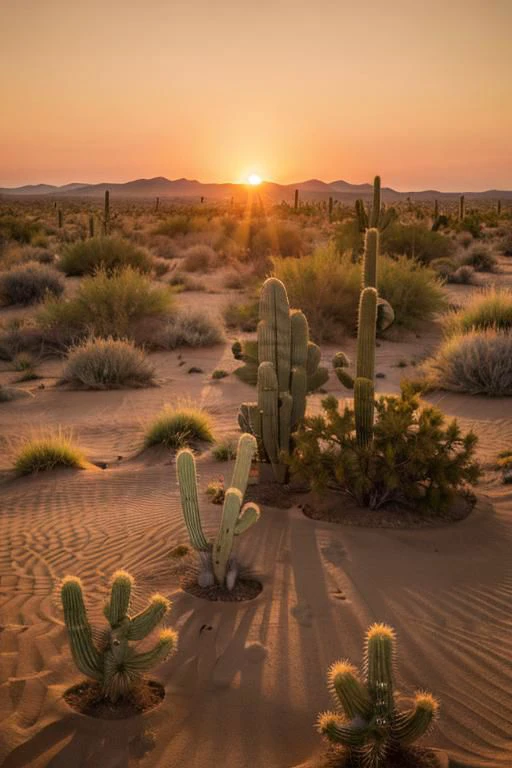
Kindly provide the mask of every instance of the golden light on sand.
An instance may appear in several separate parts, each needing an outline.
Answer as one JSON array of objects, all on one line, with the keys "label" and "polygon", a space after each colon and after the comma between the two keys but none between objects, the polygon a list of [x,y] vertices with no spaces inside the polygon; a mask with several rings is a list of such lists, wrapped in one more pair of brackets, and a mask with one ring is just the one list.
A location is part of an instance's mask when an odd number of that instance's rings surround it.
[{"label": "golden light on sand", "polygon": [[261,184],[262,180],[260,176],[256,174],[250,174],[247,180],[249,184],[253,186],[257,186]]}]

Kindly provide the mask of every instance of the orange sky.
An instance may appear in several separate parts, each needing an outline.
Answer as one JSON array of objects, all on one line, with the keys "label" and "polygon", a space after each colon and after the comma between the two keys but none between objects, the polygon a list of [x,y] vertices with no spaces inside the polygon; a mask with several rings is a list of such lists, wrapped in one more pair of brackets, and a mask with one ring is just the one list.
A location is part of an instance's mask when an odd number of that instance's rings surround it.
[{"label": "orange sky", "polygon": [[512,188],[512,61],[510,51],[512,0],[190,0],[0,0],[0,187],[42,181],[50,183],[116,181],[160,175],[214,181],[240,181],[252,172],[284,184],[312,177],[363,182],[380,173],[385,184],[404,190],[436,187],[445,190]]}]

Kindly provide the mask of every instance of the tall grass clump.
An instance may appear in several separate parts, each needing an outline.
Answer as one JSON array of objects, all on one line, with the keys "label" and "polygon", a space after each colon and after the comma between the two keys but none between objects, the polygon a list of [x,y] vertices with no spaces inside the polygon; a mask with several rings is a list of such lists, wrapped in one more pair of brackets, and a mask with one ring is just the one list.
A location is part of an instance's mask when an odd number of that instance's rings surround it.
[{"label": "tall grass clump", "polygon": [[[150,279],[134,269],[129,267],[111,274],[104,270],[82,280],[75,296],[67,301],[50,300],[46,302],[38,315],[38,323],[45,330],[55,329],[66,332],[69,339],[73,340],[90,335],[102,337],[127,338],[143,341],[140,334],[142,324],[152,320],[157,322],[159,328],[173,308],[173,296],[170,288],[152,285]],[[150,322],[146,334],[146,341],[151,342],[154,329]]]},{"label": "tall grass clump", "polygon": [[448,300],[436,271],[404,256],[395,259],[382,258],[379,263],[379,295],[391,304],[395,313],[395,324],[409,329],[415,327],[420,323],[431,319],[438,313],[446,309],[448,305]]},{"label": "tall grass clump", "polygon": [[467,252],[465,252],[461,260],[461,264],[473,267],[477,272],[492,272],[496,271],[498,260],[496,256],[492,252],[489,247],[481,244],[475,244],[469,248]]},{"label": "tall grass clump", "polygon": [[215,252],[210,246],[203,244],[198,244],[189,247],[184,252],[184,256],[182,266],[187,272],[208,272],[216,256]]},{"label": "tall grass clump", "polygon": [[19,451],[14,462],[14,470],[21,475],[26,475],[42,471],[47,471],[57,468],[86,468],[87,462],[83,453],[75,444],[70,437],[66,436],[60,431],[43,436],[27,439]]},{"label": "tall grass clump", "polygon": [[153,261],[151,257],[146,251],[127,240],[115,236],[110,237],[96,237],[74,243],[66,248],[62,254],[59,263],[59,268],[69,276],[79,276],[87,274],[94,274],[99,268],[109,273],[124,267],[131,267],[143,272],[150,272],[153,266]]},{"label": "tall grass clump", "polygon": [[447,335],[492,329],[497,330],[512,330],[512,291],[491,289],[474,295],[463,308],[446,316],[444,323],[444,328]]},{"label": "tall grass clump", "polygon": [[486,330],[454,334],[443,342],[436,354],[424,364],[423,369],[431,386],[449,391],[496,396],[512,395],[512,331],[500,331],[490,328]]},{"label": "tall grass clump", "polygon": [[439,233],[418,225],[402,225],[395,222],[381,233],[381,250],[383,254],[399,256],[403,255],[417,260],[424,264],[428,264],[435,259],[448,258],[454,253],[455,249],[454,243]]},{"label": "tall grass clump", "polygon": [[211,421],[207,413],[202,409],[189,406],[166,406],[163,410],[150,425],[146,433],[144,443],[145,447],[161,445],[171,449],[176,449],[199,442],[205,442],[210,444],[214,442]]},{"label": "tall grass clump", "polygon": [[155,380],[155,374],[153,366],[149,363],[145,354],[130,341],[118,339],[109,338],[105,339],[99,338],[90,338],[70,349],[61,381],[74,387],[94,390],[117,389],[124,387],[139,388],[153,385]]},{"label": "tall grass clump", "polygon": [[0,274],[0,302],[5,305],[21,304],[26,305],[42,301],[49,296],[60,296],[64,290],[64,283],[61,275],[54,268],[35,262],[28,262]]},{"label": "tall grass clump", "polygon": [[159,335],[157,344],[165,349],[172,350],[184,346],[193,348],[214,346],[224,341],[224,333],[221,324],[206,312],[201,310],[179,312],[168,320]]}]

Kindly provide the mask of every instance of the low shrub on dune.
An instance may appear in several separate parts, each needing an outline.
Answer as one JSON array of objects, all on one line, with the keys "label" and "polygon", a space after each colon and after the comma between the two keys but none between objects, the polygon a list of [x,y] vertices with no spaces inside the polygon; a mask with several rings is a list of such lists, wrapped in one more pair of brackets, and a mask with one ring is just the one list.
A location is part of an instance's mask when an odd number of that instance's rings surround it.
[{"label": "low shrub on dune", "polygon": [[35,262],[28,262],[0,274],[0,302],[6,305],[20,304],[25,305],[42,301],[48,296],[60,296],[64,290],[64,283],[61,275],[54,268]]},{"label": "low shrub on dune", "polygon": [[434,356],[422,366],[430,386],[451,391],[494,396],[503,396],[512,395],[512,331],[500,331],[490,328],[482,331],[470,331],[466,333],[456,333],[444,341]]},{"label": "low shrub on dune", "polygon": [[210,417],[203,409],[186,406],[166,406],[151,424],[147,430],[144,443],[146,447],[161,445],[167,448],[177,449],[198,442],[213,443],[214,439]]},{"label": "low shrub on dune", "polygon": [[145,354],[130,341],[110,338],[90,338],[70,350],[62,377],[62,381],[75,387],[95,390],[114,389],[125,387],[137,388],[150,386],[154,384],[155,374],[153,366],[149,363]]},{"label": "low shrub on dune", "polygon": [[173,292],[167,287],[153,285],[149,279],[136,270],[129,267],[111,274],[104,270],[91,277],[87,277],[82,280],[74,297],[67,301],[47,301],[38,315],[38,324],[46,331],[58,329],[66,333],[70,341],[89,335],[118,338],[130,338],[138,341],[151,343],[155,330],[151,323],[147,324],[146,339],[140,337],[139,326],[149,320],[157,320],[159,328],[173,309]]},{"label": "low shrub on dune", "polygon": [[83,453],[70,438],[58,431],[54,434],[28,439],[23,445],[15,458],[14,467],[17,473],[23,475],[60,468],[76,468],[83,469],[88,465]]},{"label": "low shrub on dune", "polygon": [[90,275],[101,269],[109,273],[124,267],[131,267],[143,272],[150,272],[153,267],[153,261],[148,252],[125,239],[115,236],[110,237],[96,237],[74,243],[66,248],[60,257],[59,266],[61,270],[70,276]]}]

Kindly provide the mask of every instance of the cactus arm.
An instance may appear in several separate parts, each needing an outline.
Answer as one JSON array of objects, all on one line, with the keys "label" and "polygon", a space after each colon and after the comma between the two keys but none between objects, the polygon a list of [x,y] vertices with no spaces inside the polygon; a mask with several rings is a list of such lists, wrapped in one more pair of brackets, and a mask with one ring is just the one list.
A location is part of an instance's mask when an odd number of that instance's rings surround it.
[{"label": "cactus arm", "polygon": [[338,743],[350,748],[355,748],[363,746],[367,740],[368,730],[365,726],[359,727],[350,723],[335,713],[329,712],[325,712],[319,716],[317,725],[319,731],[334,743]]},{"label": "cactus arm", "polygon": [[132,640],[141,640],[151,633],[155,627],[159,624],[170,607],[170,602],[163,595],[155,594],[150,599],[149,605],[142,611],[131,618],[128,626],[127,635],[127,639]]},{"label": "cactus arm", "polygon": [[64,618],[68,634],[73,659],[82,673],[93,679],[101,681],[103,676],[103,670],[102,657],[95,647],[92,638],[92,631],[87,617],[80,580],[73,577],[66,577],[63,582],[61,590],[61,597],[64,613]]},{"label": "cactus arm", "polygon": [[362,285],[363,289],[367,287],[377,288],[377,258],[379,251],[379,233],[377,228],[371,228],[366,231],[365,238],[365,243],[363,259],[363,274]]},{"label": "cactus arm", "polygon": [[310,393],[315,391],[319,389],[325,385],[329,378],[329,372],[327,368],[323,366],[319,366],[316,371],[312,374],[307,376],[307,392]]},{"label": "cactus arm", "polygon": [[111,626],[115,627],[119,625],[127,615],[129,606],[133,581],[132,577],[126,572],[121,570],[114,573],[112,580],[110,601],[106,605],[104,609],[104,613]]},{"label": "cactus arm", "polygon": [[341,384],[345,387],[350,390],[354,389],[354,379],[348,371],[344,368],[335,368],[334,370],[337,377]]},{"label": "cactus arm", "polygon": [[356,668],[347,661],[340,661],[333,664],[330,668],[328,674],[328,686],[331,693],[341,706],[345,715],[348,720],[352,720],[357,717],[362,718],[366,720],[370,717],[372,708],[372,701],[367,689],[359,679]]},{"label": "cactus arm", "polygon": [[194,549],[201,551],[208,549],[208,542],[203,532],[200,515],[197,488],[197,480],[194,456],[189,449],[183,449],[177,454],[176,467],[177,475],[180,492],[182,510],[191,543]]},{"label": "cactus arm", "polygon": [[400,714],[396,716],[393,726],[393,736],[399,744],[406,746],[412,744],[417,740],[427,733],[437,716],[439,706],[437,700],[429,694],[423,693],[417,693],[415,699],[415,706],[411,711]]},{"label": "cactus arm", "polygon": [[309,331],[307,319],[301,311],[294,311],[291,315],[291,358],[291,368],[298,367],[306,368],[308,360],[308,347]]},{"label": "cactus arm", "polygon": [[321,351],[319,346],[312,341],[308,341],[307,350],[306,366],[306,370],[308,377],[314,375],[318,368],[320,364],[321,358]]},{"label": "cactus arm", "polygon": [[373,381],[375,369],[375,346],[376,324],[377,302],[377,291],[373,288],[365,288],[361,294],[359,309],[358,336],[357,341],[357,361],[356,376],[366,378]]},{"label": "cactus arm", "polygon": [[369,628],[366,638],[365,660],[367,673],[368,688],[372,696],[385,702],[388,712],[392,712],[394,705],[393,674],[395,633],[392,628],[384,624],[374,624]]},{"label": "cactus arm", "polygon": [[255,453],[257,448],[257,442],[255,436],[244,432],[239,439],[234,469],[230,487],[238,488],[243,497],[246,491],[252,462]]},{"label": "cactus arm", "polygon": [[135,653],[126,659],[125,666],[128,671],[135,674],[144,672],[167,658],[177,650],[177,644],[178,636],[175,631],[169,629],[165,629],[160,632],[158,641],[154,647],[147,652],[139,653]]},{"label": "cactus arm", "polygon": [[374,180],[373,193],[373,202],[370,219],[369,226],[373,228],[379,226],[380,215],[381,205],[381,181],[380,176],[376,176]]},{"label": "cactus arm", "polygon": [[214,573],[217,583],[224,584],[228,562],[230,558],[235,530],[236,523],[238,519],[242,505],[242,495],[238,489],[234,488],[230,488],[226,491],[221,524],[214,544],[212,556]]},{"label": "cactus arm", "polygon": [[[262,319],[258,328],[258,350],[260,363],[267,361],[273,363],[277,374],[279,391],[288,391],[291,367],[291,324],[289,303],[285,288],[282,282],[276,278],[268,278],[263,285],[260,298],[260,315]],[[263,328],[260,333],[260,324]]]},{"label": "cactus arm", "polygon": [[259,520],[260,514],[260,509],[258,505],[249,501],[243,506],[235,525],[234,534],[236,536],[241,535]]},{"label": "cactus arm", "polygon": [[272,464],[278,464],[280,448],[279,439],[278,385],[277,377],[272,363],[268,362],[261,362],[258,371],[258,407],[262,415],[262,442],[268,458]]}]

